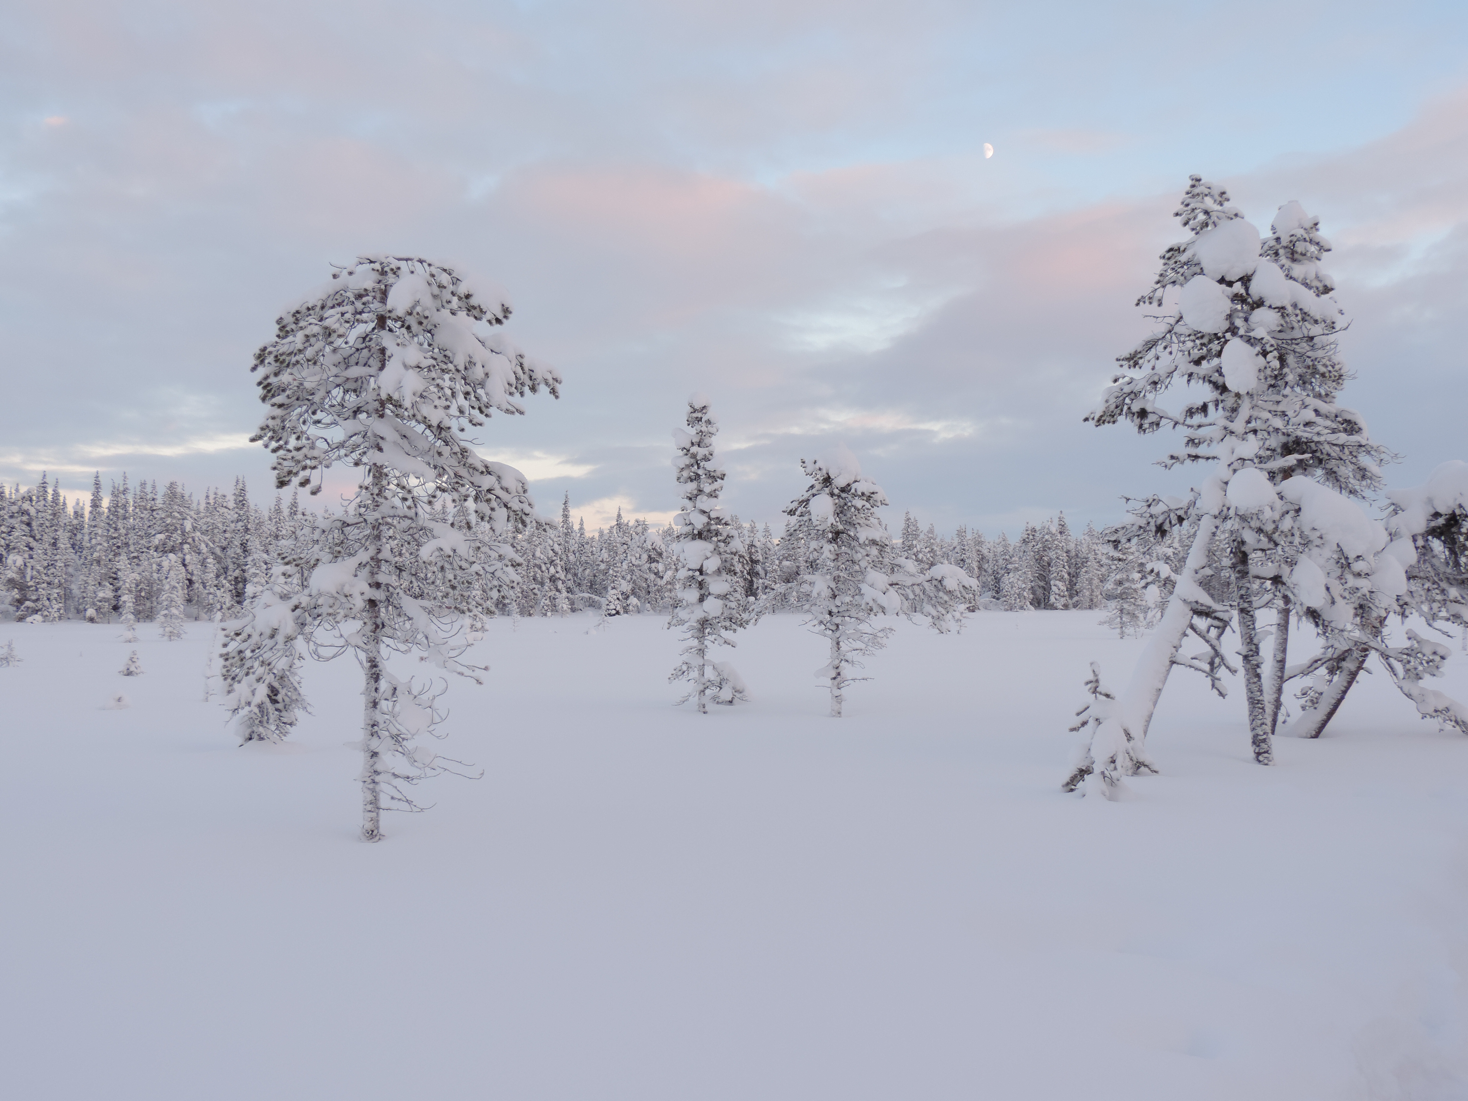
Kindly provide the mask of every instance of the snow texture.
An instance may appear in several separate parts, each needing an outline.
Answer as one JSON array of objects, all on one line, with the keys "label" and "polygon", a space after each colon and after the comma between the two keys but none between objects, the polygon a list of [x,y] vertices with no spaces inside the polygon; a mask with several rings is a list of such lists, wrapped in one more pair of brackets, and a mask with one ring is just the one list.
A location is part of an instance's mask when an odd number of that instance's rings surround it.
[{"label": "snow texture", "polygon": [[1450,460],[1436,467],[1422,486],[1387,491],[1386,497],[1400,510],[1389,522],[1394,534],[1408,537],[1421,534],[1427,529],[1429,519],[1434,515],[1448,515],[1459,509],[1468,509],[1468,463],[1461,460]]},{"label": "snow texture", "polygon": [[1182,318],[1187,325],[1200,333],[1217,334],[1227,330],[1229,323],[1231,304],[1229,296],[1217,282],[1205,275],[1197,275],[1182,287],[1178,300]]},{"label": "snow texture", "polygon": [[[6,1094],[21,1099],[145,1096],[156,1101],[504,1097],[537,1101],[966,1098],[1194,1101],[1450,1098],[1468,1096],[1468,930],[1465,926],[1463,738],[1421,722],[1383,676],[1363,677],[1322,741],[1277,740],[1278,773],[1251,768],[1238,706],[1209,696],[1203,679],[1178,677],[1157,712],[1151,739],[1162,774],[1128,778],[1122,803],[1056,794],[1079,684],[1064,670],[1129,669],[1145,641],[1115,639],[1093,611],[976,615],[962,634],[941,636],[903,622],[837,730],[805,679],[811,640],[794,615],[771,615],[742,637],[740,664],[759,694],[698,722],[668,706],[664,677],[679,647],[662,617],[625,617],[588,636],[589,617],[491,620],[470,659],[495,666],[487,684],[456,689],[454,745],[492,767],[480,784],[438,785],[434,814],[402,818],[391,845],[361,846],[350,829],[360,751],[347,747],[362,680],[351,662],[308,663],[305,688],[319,704],[285,743],[235,746],[198,692],[208,634],[137,644],[150,674],[130,684],[131,709],[100,711],[104,691],[128,650],[105,625],[0,623],[0,637],[25,649],[24,677],[0,669],[0,740],[21,760],[44,742],[48,768],[9,770],[0,815],[9,838],[0,925],[4,930]],[[1461,698],[1468,689],[1464,656],[1450,656],[1443,689]],[[361,1026],[370,1004],[382,1027]]]}]

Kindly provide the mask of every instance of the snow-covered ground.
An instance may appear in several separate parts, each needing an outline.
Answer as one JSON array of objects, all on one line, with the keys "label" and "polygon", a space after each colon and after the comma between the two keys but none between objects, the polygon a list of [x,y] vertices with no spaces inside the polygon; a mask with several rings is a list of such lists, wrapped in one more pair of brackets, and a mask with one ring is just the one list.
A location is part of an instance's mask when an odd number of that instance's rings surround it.
[{"label": "snow-covered ground", "polygon": [[[5,751],[0,932],[4,1095],[17,1098],[472,1098],[660,1101],[1034,1099],[1280,1099],[1468,1097],[1468,741],[1425,724],[1380,675],[1364,678],[1323,741],[1280,740],[1274,769],[1252,764],[1240,699],[1219,703],[1192,674],[1174,674],[1148,744],[1165,773],[1131,781],[1132,799],[1114,803],[1059,794],[1075,736],[1065,733],[1090,658],[1116,683],[1140,644],[1112,638],[1091,613],[979,614],[959,637],[903,626],[835,721],[809,674],[825,660],[824,645],[785,615],[762,621],[734,655],[754,701],[704,717],[669,706],[678,639],[653,616],[620,620],[590,634],[588,618],[494,623],[476,653],[495,667],[485,688],[454,682],[445,751],[486,768],[479,783],[444,777],[418,790],[437,806],[423,816],[390,816],[385,844],[358,842],[357,669],[348,659],[307,671],[315,711],[285,746],[237,748],[201,689],[211,628],[193,623],[185,640],[120,643],[116,626],[0,624],[24,662],[0,671],[0,719]],[[1464,656],[1456,653],[1445,690],[1468,696]],[[146,674],[117,675],[135,647]],[[121,691],[131,707],[103,709]]]}]

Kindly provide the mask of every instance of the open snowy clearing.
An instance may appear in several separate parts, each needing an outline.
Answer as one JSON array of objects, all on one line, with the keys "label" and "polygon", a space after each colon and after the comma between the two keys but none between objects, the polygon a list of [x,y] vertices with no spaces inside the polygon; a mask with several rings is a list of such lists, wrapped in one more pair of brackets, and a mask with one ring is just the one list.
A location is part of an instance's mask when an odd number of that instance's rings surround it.
[{"label": "open snowy clearing", "polygon": [[[825,660],[824,644],[787,615],[765,619],[733,654],[753,702],[704,717],[669,706],[678,639],[656,618],[495,621],[473,656],[494,666],[487,685],[451,684],[445,752],[485,768],[482,782],[441,778],[418,789],[430,813],[387,816],[385,844],[358,842],[360,674],[349,659],[308,667],[305,686],[315,708],[286,745],[237,748],[201,691],[212,627],[191,623],[186,640],[121,643],[117,626],[0,624],[24,663],[0,670],[0,708],[6,752],[3,992],[6,1095],[27,1098],[175,1098],[838,1099],[1152,1099],[1461,1098],[1467,1095],[1468,740],[1422,722],[1382,675],[1363,678],[1321,742],[1278,739],[1276,768],[1252,764],[1241,699],[1219,702],[1189,673],[1173,676],[1148,743],[1164,774],[1129,781],[1132,798],[1114,803],[1059,794],[1076,736],[1065,733],[1093,657],[1112,684],[1126,676],[1140,642],[1115,640],[1091,612],[975,615],[962,635],[941,637],[905,624],[833,721],[809,673]],[[1443,690],[1464,695],[1468,663],[1455,652]],[[140,650],[143,677],[118,676],[130,650]]]}]

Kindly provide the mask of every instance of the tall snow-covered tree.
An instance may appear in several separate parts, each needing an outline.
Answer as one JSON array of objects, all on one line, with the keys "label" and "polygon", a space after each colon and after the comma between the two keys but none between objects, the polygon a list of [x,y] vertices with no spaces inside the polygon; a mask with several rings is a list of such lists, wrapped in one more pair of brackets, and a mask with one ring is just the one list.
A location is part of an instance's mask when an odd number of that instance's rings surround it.
[{"label": "tall snow-covered tree", "polygon": [[1107,561],[1106,578],[1101,591],[1106,607],[1107,614],[1104,622],[1122,638],[1141,636],[1146,625],[1147,611],[1144,590],[1144,568],[1140,552],[1131,541],[1120,540],[1106,546],[1104,553]]},{"label": "tall snow-covered tree", "polygon": [[1063,512],[1061,512],[1055,529],[1046,528],[1050,567],[1049,572],[1049,607],[1062,610],[1072,607],[1070,594],[1072,589],[1071,558],[1073,551],[1073,541]]},{"label": "tall snow-covered tree", "polygon": [[688,399],[685,429],[674,430],[674,469],[683,502],[674,518],[673,577],[675,604],[668,626],[682,629],[681,659],[668,679],[687,682],[688,690],[677,703],[693,700],[699,712],[706,714],[709,700],[729,704],[746,697],[742,680],[729,662],[715,661],[710,652],[715,647],[735,647],[734,633],[749,624],[749,601],[738,581],[737,561],[745,552],[742,529],[726,515],[719,500],[726,474],[714,451],[718,425],[707,397],[697,393]]},{"label": "tall snow-covered tree", "polygon": [[1023,539],[1008,548],[1006,567],[1001,584],[1000,598],[1006,611],[1027,611],[1033,608],[1035,565],[1032,553],[1031,541]]},{"label": "tall snow-covered tree", "polygon": [[176,555],[170,554],[165,557],[162,569],[163,577],[159,606],[158,625],[161,636],[169,640],[176,640],[184,637],[185,632],[182,624],[184,607],[184,570]]},{"label": "tall snow-covered tree", "polygon": [[[1137,303],[1159,309],[1160,328],[1125,356],[1100,407],[1087,418],[1099,425],[1128,420],[1144,435],[1167,425],[1182,432],[1182,446],[1161,465],[1203,464],[1204,476],[1188,502],[1176,504],[1151,498],[1138,505],[1139,523],[1184,526],[1192,538],[1168,604],[1129,681],[1110,710],[1140,758],[1151,717],[1173,664],[1199,666],[1179,653],[1190,632],[1209,643],[1205,669],[1215,678],[1223,653],[1218,647],[1218,625],[1229,613],[1202,586],[1216,539],[1225,542],[1234,585],[1252,748],[1259,763],[1272,762],[1272,734],[1255,615],[1257,578],[1282,577],[1280,563],[1266,560],[1281,547],[1279,513],[1262,506],[1275,497],[1274,486],[1293,478],[1312,478],[1342,493],[1360,494],[1378,485],[1381,449],[1370,441],[1360,417],[1334,402],[1345,377],[1333,343],[1341,314],[1315,270],[1276,263],[1296,240],[1293,211],[1278,224],[1268,246],[1221,190],[1194,176],[1176,213],[1191,237],[1165,251],[1154,285]],[[1189,389],[1181,408],[1169,412],[1158,400],[1174,386]]]},{"label": "tall snow-covered tree", "polygon": [[361,470],[360,490],[342,514],[331,517],[324,535],[331,556],[313,569],[307,592],[308,635],[314,644],[334,629],[341,646],[355,651],[364,673],[362,837],[380,840],[382,808],[420,810],[406,789],[432,773],[463,770],[462,763],[438,756],[416,740],[440,722],[435,684],[399,676],[388,667],[389,652],[416,651],[439,670],[475,676],[451,630],[456,608],[425,591],[419,564],[448,555],[458,568],[472,569],[471,540],[435,516],[438,505],[467,509],[493,533],[524,524],[534,514],[525,478],[516,469],[481,458],[467,437],[497,412],[517,416],[525,411],[518,398],[543,387],[556,395],[560,376],[526,357],[498,331],[510,312],[503,295],[446,266],[413,257],[369,255],[334,273],[331,283],[277,320],[277,335],[256,353],[254,367],[267,416],[256,436],[273,454],[277,486],[320,487],[320,473],[338,462]]}]

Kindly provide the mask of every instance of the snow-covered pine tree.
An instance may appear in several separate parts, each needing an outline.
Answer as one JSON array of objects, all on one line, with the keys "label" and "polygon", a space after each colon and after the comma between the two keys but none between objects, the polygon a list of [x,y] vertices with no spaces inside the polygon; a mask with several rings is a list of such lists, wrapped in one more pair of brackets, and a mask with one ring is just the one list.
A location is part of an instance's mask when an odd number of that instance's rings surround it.
[{"label": "snow-covered pine tree", "polygon": [[628,573],[628,545],[631,533],[619,506],[613,525],[603,533],[599,532],[598,544],[602,557],[601,563],[605,578],[605,597],[602,608],[603,618],[607,619],[629,614],[632,595],[630,580]]},{"label": "snow-covered pine tree", "polygon": [[862,474],[858,461],[846,447],[837,445],[823,459],[801,462],[811,485],[783,511],[790,517],[780,547],[798,548],[797,576],[786,585],[795,591],[794,604],[808,613],[807,625],[829,643],[829,661],[815,676],[829,690],[832,717],[842,716],[845,686],[859,680],[860,658],[881,649],[893,628],[874,625],[874,616],[901,614],[905,607],[925,616],[933,628],[942,632],[958,627],[965,607],[976,597],[974,580],[956,566],[938,563],[926,571],[910,559],[892,559],[889,535],[876,510],[888,503],[880,487]]},{"label": "snow-covered pine tree", "polygon": [[1098,663],[1092,662],[1090,666],[1091,675],[1084,685],[1091,699],[1076,712],[1077,722],[1069,728],[1072,733],[1086,732],[1075,763],[1062,789],[1068,792],[1077,790],[1083,783],[1109,799],[1117,798],[1123,786],[1123,777],[1145,771],[1155,771],[1116,715],[1116,696],[1103,685]]},{"label": "snow-covered pine tree", "polygon": [[1048,606],[1054,609],[1065,610],[1071,607],[1072,578],[1071,573],[1071,556],[1073,552],[1073,541],[1063,512],[1060,512],[1056,529],[1045,529],[1050,532],[1048,552],[1050,563],[1049,577],[1050,589]]},{"label": "snow-covered pine tree", "polygon": [[900,536],[900,544],[903,555],[916,561],[920,556],[921,530],[917,521],[910,512],[904,512]]},{"label": "snow-covered pine tree", "polygon": [[299,642],[303,631],[311,629],[310,598],[294,589],[291,570],[278,566],[247,608],[245,621],[228,632],[222,649],[221,674],[225,705],[229,708],[240,742],[283,740],[298,721],[299,713],[310,711],[301,687],[300,667],[305,659]]},{"label": "snow-covered pine tree", "polygon": [[1001,587],[1000,598],[1006,611],[1032,611],[1035,568],[1030,546],[1023,538],[1018,543],[1005,547],[1008,552]]},{"label": "snow-covered pine tree", "polygon": [[417,563],[446,554],[470,569],[473,556],[469,539],[432,517],[439,502],[468,509],[493,532],[522,525],[534,514],[525,478],[517,470],[481,458],[464,437],[497,411],[512,416],[525,412],[516,398],[544,387],[557,395],[560,376],[529,359],[497,331],[511,313],[500,291],[483,289],[458,271],[417,257],[365,256],[333,274],[333,282],[279,319],[276,336],[255,355],[261,398],[270,410],[257,436],[272,452],[277,485],[309,486],[323,469],[340,462],[362,470],[361,488],[344,513],[330,518],[324,536],[333,556],[314,568],[308,590],[308,635],[353,624],[340,640],[357,654],[364,672],[362,838],[381,839],[381,809],[421,810],[405,789],[429,775],[464,767],[415,743],[440,721],[433,684],[400,678],[388,669],[387,653],[417,650],[439,670],[475,676],[451,632],[454,607],[433,601],[419,586]]},{"label": "snow-covered pine tree", "polygon": [[[1183,524],[1192,539],[1166,608],[1114,710],[1130,738],[1141,747],[1172,664],[1208,670],[1217,685],[1218,624],[1225,611],[1201,586],[1216,538],[1225,538],[1235,585],[1252,746],[1259,763],[1272,762],[1271,732],[1255,618],[1255,576],[1278,577],[1280,570],[1258,560],[1274,549],[1279,512],[1266,507],[1277,483],[1289,476],[1316,476],[1349,494],[1374,487],[1381,450],[1369,441],[1359,417],[1333,403],[1344,377],[1332,342],[1340,312],[1336,304],[1262,254],[1259,234],[1228,201],[1227,193],[1193,176],[1176,215],[1192,236],[1166,250],[1154,287],[1137,302],[1163,310],[1160,328],[1117,362],[1122,366],[1100,407],[1086,419],[1099,425],[1128,420],[1144,435],[1166,425],[1183,431],[1183,448],[1161,464],[1205,463],[1206,475],[1188,502],[1178,507],[1152,497],[1139,506],[1143,522],[1168,521],[1161,534]],[[1189,632],[1209,642],[1206,668],[1178,655]],[[1192,389],[1182,410],[1169,412],[1157,400],[1174,384]]]},{"label": "snow-covered pine tree", "polygon": [[144,674],[140,663],[138,651],[134,650],[130,654],[124,667],[119,673],[124,676],[136,676]]},{"label": "snow-covered pine tree", "polygon": [[1147,610],[1143,582],[1143,566],[1140,553],[1132,541],[1119,537],[1116,542],[1106,544],[1104,552],[1107,561],[1106,578],[1101,590],[1107,612],[1104,624],[1117,632],[1120,638],[1141,637],[1146,626]]},{"label": "snow-covered pine tree", "polygon": [[37,492],[37,568],[32,575],[35,580],[37,611],[43,622],[57,622],[65,618],[65,585],[67,550],[65,540],[65,505],[60,493],[59,480],[48,488],[48,477],[43,473]]},{"label": "snow-covered pine tree", "polygon": [[103,606],[105,594],[110,597],[110,587],[105,584],[105,510],[99,471],[94,473],[94,481],[85,528],[83,568],[79,580],[80,589],[78,602],[87,621],[107,620],[111,607]]},{"label": "snow-covered pine tree", "polygon": [[1103,558],[1107,548],[1092,524],[1088,523],[1087,528],[1080,538],[1077,557],[1079,563],[1076,582],[1076,606],[1085,609],[1095,609],[1104,606],[1103,588],[1106,580],[1106,565]]},{"label": "snow-covered pine tree", "polygon": [[[1407,585],[1397,598],[1396,612],[1405,620],[1414,614],[1447,639],[1449,628],[1456,628],[1462,640],[1468,641],[1468,463],[1455,459],[1437,466],[1423,485],[1386,492],[1392,508],[1386,524],[1393,541],[1380,555],[1403,563]],[[1437,675],[1450,654],[1449,648],[1408,629],[1408,646],[1377,650],[1392,679],[1422,715],[1468,734],[1468,707],[1440,692],[1420,685],[1424,676]]]},{"label": "snow-covered pine tree", "polygon": [[695,701],[698,712],[706,714],[709,700],[729,704],[745,697],[742,681],[728,662],[715,662],[710,655],[711,648],[737,646],[732,634],[749,623],[749,605],[742,587],[730,582],[738,559],[745,551],[742,530],[726,516],[719,500],[726,475],[714,452],[718,423],[705,396],[696,393],[687,400],[686,429],[674,430],[674,466],[682,503],[673,521],[676,540],[672,548],[675,605],[668,626],[682,629],[681,659],[668,679],[688,682],[688,690],[677,702]]},{"label": "snow-covered pine tree", "polygon": [[124,561],[119,567],[120,596],[119,600],[120,608],[119,622],[124,629],[121,638],[123,642],[137,642],[138,638],[136,633],[135,596],[137,585],[137,575],[130,562]]},{"label": "snow-covered pine tree", "polygon": [[0,649],[0,667],[8,667],[17,664],[22,660],[17,654],[13,640],[7,640],[5,647]]},{"label": "snow-covered pine tree", "polygon": [[829,688],[831,716],[841,717],[846,686],[862,678],[854,673],[863,666],[859,659],[882,648],[893,628],[874,626],[873,616],[901,612],[901,597],[879,569],[889,536],[876,510],[889,502],[878,485],[862,475],[858,461],[847,448],[838,445],[823,459],[802,462],[802,469],[812,482],[784,511],[790,517],[785,536],[798,538],[806,553],[799,581],[812,630],[829,641],[829,661],[815,676]]},{"label": "snow-covered pine tree", "polygon": [[184,637],[183,619],[184,603],[184,571],[176,555],[168,554],[162,564],[162,587],[159,604],[158,624],[160,635],[167,640],[176,640]]}]

